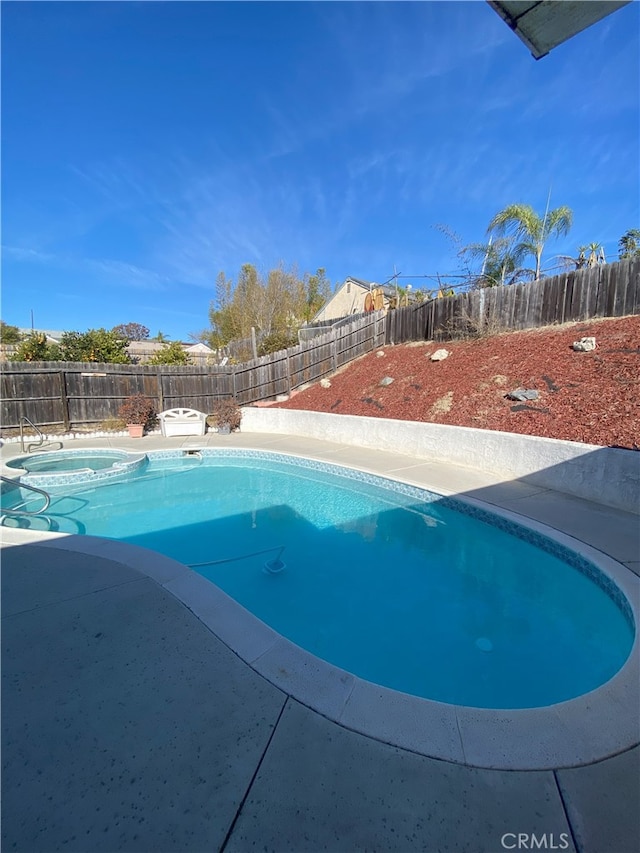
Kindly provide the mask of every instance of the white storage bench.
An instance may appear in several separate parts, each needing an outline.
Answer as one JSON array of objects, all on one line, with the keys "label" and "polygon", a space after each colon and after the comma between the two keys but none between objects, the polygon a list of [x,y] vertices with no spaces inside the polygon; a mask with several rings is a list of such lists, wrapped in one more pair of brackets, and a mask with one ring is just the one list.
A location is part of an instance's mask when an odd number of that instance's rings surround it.
[{"label": "white storage bench", "polygon": [[174,408],[163,412],[158,415],[160,422],[162,435],[168,437],[175,436],[204,435],[206,430],[206,414],[196,410],[188,408]]}]

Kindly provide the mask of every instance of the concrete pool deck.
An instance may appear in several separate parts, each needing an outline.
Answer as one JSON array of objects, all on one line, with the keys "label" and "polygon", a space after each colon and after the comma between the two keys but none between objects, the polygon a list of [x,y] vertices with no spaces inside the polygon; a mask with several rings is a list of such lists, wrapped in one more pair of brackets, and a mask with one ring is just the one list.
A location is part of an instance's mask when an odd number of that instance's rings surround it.
[{"label": "concrete pool deck", "polygon": [[[38,540],[4,528],[3,573],[3,850],[274,851],[494,851],[541,848],[531,840],[544,838],[544,848],[620,853],[640,847],[638,746],[584,767],[531,771],[481,769],[419,755],[348,730],[302,704],[252,670],[165,588],[121,562],[66,549],[66,537]],[[118,447],[139,451],[197,446],[277,450],[356,467],[449,494],[473,498],[547,524],[607,554],[637,575],[640,569],[638,516],[519,482],[504,482],[475,470],[305,438],[242,434],[184,438],[90,439],[65,443],[65,448]],[[2,456],[20,455],[17,445],[5,445]]]}]

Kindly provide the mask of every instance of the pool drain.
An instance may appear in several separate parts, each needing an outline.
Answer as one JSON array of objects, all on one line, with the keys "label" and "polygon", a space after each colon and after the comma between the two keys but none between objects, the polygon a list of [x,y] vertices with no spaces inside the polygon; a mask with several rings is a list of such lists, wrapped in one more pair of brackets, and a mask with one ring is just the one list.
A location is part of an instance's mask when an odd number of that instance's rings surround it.
[{"label": "pool drain", "polygon": [[281,546],[275,558],[271,560],[265,562],[264,567],[266,571],[271,574],[276,574],[281,572],[285,568],[286,564],[281,558],[282,553],[284,550],[284,546]]}]

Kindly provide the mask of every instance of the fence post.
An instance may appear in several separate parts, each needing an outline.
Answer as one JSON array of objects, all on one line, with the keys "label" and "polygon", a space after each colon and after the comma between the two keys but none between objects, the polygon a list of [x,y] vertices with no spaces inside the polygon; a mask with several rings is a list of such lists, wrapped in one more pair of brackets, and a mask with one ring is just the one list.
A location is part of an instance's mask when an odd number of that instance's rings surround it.
[{"label": "fence post", "polygon": [[287,391],[288,396],[292,395],[291,394],[291,380],[290,361],[288,352],[288,348],[285,352],[286,369]]},{"label": "fence post", "polygon": [[234,364],[232,367],[232,396],[235,400],[236,396],[236,368]]},{"label": "fence post", "polygon": [[60,394],[61,404],[63,424],[65,431],[70,431],[69,401],[68,400],[65,374],[64,370],[59,372]]},{"label": "fence post", "polygon": [[335,330],[333,332],[333,346],[332,350],[333,370],[334,373],[337,372],[338,366],[338,355],[337,338],[337,334]]},{"label": "fence post", "polygon": [[385,342],[386,334],[386,320],[387,318],[385,314],[381,314],[383,315],[379,315],[376,321],[376,347],[384,346]]},{"label": "fence post", "polygon": [[162,383],[162,373],[160,369],[156,370],[158,392],[159,408],[160,413],[165,409],[164,403],[164,399]]}]

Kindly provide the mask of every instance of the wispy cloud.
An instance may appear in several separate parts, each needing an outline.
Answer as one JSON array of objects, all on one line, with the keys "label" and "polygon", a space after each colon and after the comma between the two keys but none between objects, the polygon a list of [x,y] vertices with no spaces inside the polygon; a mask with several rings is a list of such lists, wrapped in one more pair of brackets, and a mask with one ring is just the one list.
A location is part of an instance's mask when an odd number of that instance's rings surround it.
[{"label": "wispy cloud", "polygon": [[[14,260],[88,272],[150,292],[179,284],[212,291],[219,270],[235,275],[241,263],[250,262],[263,269],[279,262],[349,266],[354,275],[360,262],[377,260],[387,269],[394,253],[385,244],[416,242],[416,257],[431,224],[451,216],[451,224],[470,223],[468,239],[479,239],[485,223],[501,205],[517,199],[535,204],[546,195],[548,184],[560,174],[566,185],[581,180],[585,193],[597,193],[622,168],[611,155],[610,132],[588,133],[569,154],[562,144],[571,137],[571,121],[588,122],[598,104],[613,114],[631,104],[638,85],[619,86],[614,80],[622,67],[615,56],[601,71],[592,89],[576,100],[574,54],[552,56],[544,67],[533,62],[509,30],[484,3],[342,4],[308,4],[322,37],[317,41],[331,53],[315,56],[316,64],[298,61],[272,86],[257,79],[247,112],[229,110],[229,118],[195,124],[206,132],[195,142],[173,135],[169,144],[158,126],[158,156],[138,147],[93,161],[84,159],[69,165],[64,212],[39,241],[36,233],[10,234],[14,247],[7,256]],[[547,75],[554,85],[541,85],[553,62],[560,71]],[[500,65],[506,49],[517,59]],[[604,29],[600,41],[607,48]]]},{"label": "wispy cloud", "polygon": [[167,288],[171,281],[168,277],[150,269],[146,269],[130,263],[108,259],[95,259],[37,251],[33,249],[13,246],[2,246],[4,258],[18,262],[42,264],[51,267],[78,272],[87,272],[105,279],[128,285],[136,289],[151,290],[162,290]]},{"label": "wispy cloud", "polygon": [[[493,56],[494,50],[511,37],[507,29],[486,14],[479,4],[455,3],[428,3],[404,4],[403,14],[399,17],[395,4],[363,4],[324,4],[324,21],[333,38],[343,49],[345,76],[341,110],[334,123],[339,126],[374,114],[404,124],[411,115],[432,108],[435,82],[438,90],[445,90],[447,76],[457,69],[473,67],[475,82],[483,77],[486,71],[481,58]],[[445,26],[446,38],[441,37]]]},{"label": "wispy cloud", "polygon": [[[141,288],[159,288],[172,281],[210,289],[219,270],[236,271],[239,258],[260,266],[317,259],[318,264],[345,247],[362,226],[363,217],[384,209],[390,198],[396,199],[391,216],[404,204],[429,201],[455,177],[463,186],[472,167],[468,160],[452,169],[445,148],[410,140],[399,145],[390,130],[395,122],[405,126],[410,116],[432,106],[444,76],[457,68],[491,50],[496,38],[489,25],[485,38],[469,38],[466,10],[450,13],[452,34],[446,47],[437,36],[440,4],[406,4],[399,21],[395,4],[330,4],[312,7],[320,26],[331,32],[334,39],[332,58],[341,88],[329,98],[309,102],[308,94],[295,79],[276,92],[265,90],[257,96],[265,127],[257,142],[239,151],[229,144],[234,134],[218,134],[204,145],[206,156],[166,150],[160,162],[147,155],[136,162],[119,154],[107,160],[70,165],[69,170],[76,181],[84,215],[63,236],[45,243],[50,264],[93,270]],[[82,248],[94,232],[114,223],[136,244],[135,265],[123,257],[92,260]],[[360,124],[373,121],[371,143],[365,135],[358,144],[350,139]],[[322,174],[314,168],[317,159],[323,160]],[[499,39],[509,36],[499,26]]]}]

